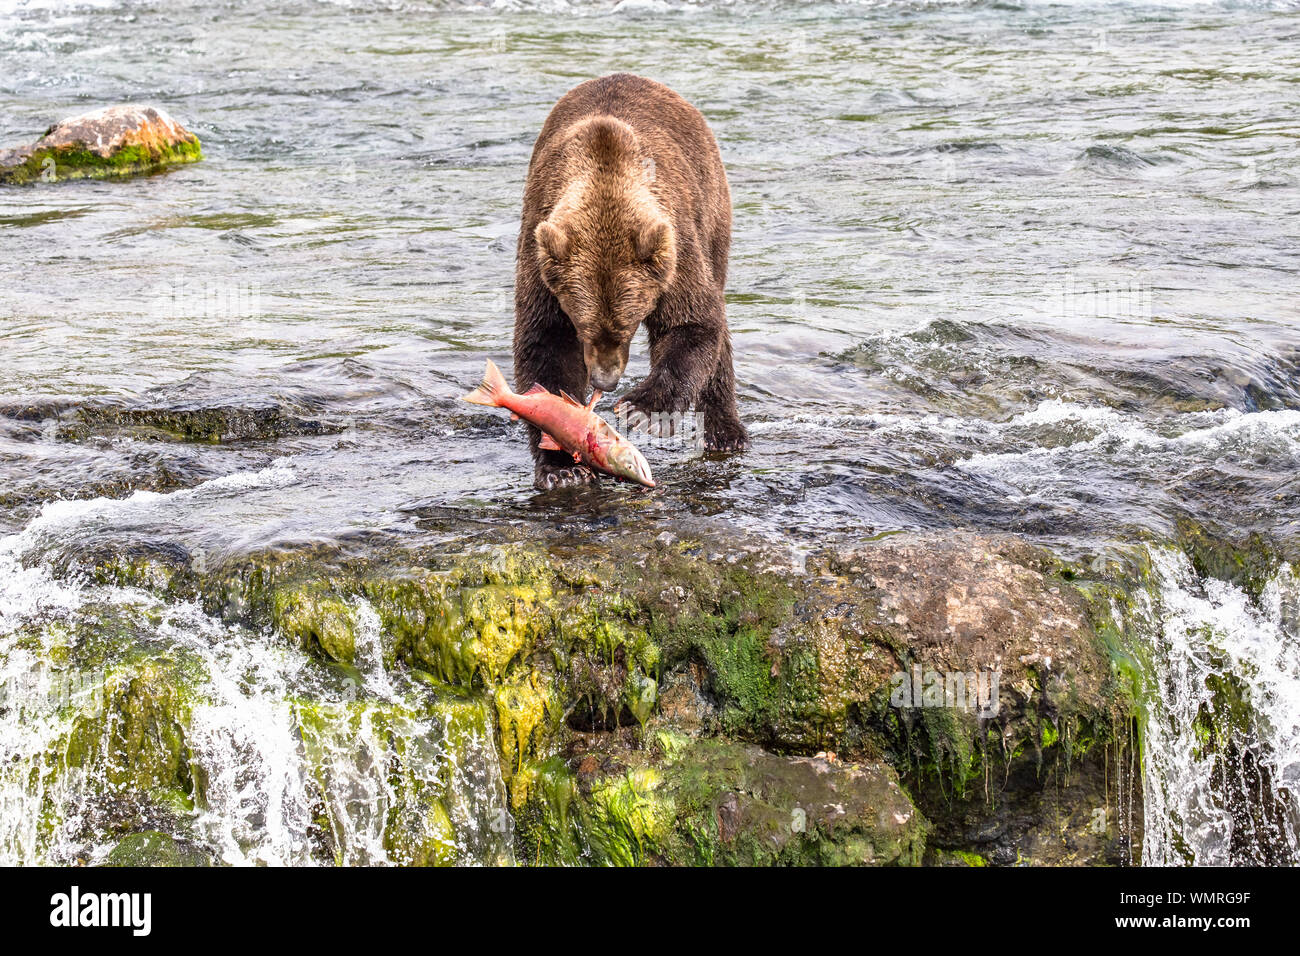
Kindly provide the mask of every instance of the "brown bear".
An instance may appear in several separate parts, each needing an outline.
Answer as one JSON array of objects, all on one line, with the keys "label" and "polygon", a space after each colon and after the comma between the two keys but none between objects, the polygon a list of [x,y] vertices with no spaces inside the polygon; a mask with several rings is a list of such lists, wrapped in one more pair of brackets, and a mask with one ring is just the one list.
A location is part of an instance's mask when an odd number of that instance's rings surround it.
[{"label": "brown bear", "polygon": [[[729,189],[717,144],[700,111],[662,84],[630,74],[617,74],[582,83],[560,99],[547,118],[533,150],[526,182],[516,264],[514,356],[515,387],[521,392],[539,383],[552,391],[585,397],[588,386],[606,392],[617,386],[627,364],[631,340],[642,322],[648,329],[652,369],[648,376],[619,401],[629,427],[670,434],[691,405],[702,412],[705,447],[713,451],[739,451],[748,446],[747,434],[737,415],[731,344],[723,297],[730,248],[731,206]],[[588,483],[595,475],[566,454],[538,449],[539,430],[529,428],[538,488]]]}]

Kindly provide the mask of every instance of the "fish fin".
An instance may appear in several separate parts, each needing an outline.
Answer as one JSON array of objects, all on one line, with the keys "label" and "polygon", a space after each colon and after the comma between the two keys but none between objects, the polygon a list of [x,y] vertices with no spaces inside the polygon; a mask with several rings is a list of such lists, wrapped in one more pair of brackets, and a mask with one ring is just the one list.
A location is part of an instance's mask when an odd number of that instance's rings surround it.
[{"label": "fish fin", "polygon": [[512,412],[510,415],[510,421],[516,421],[520,420],[520,416],[517,414]]},{"label": "fish fin", "polygon": [[487,360],[486,367],[482,381],[479,386],[462,398],[465,402],[493,407],[501,407],[503,398],[512,394],[500,371],[491,360]]},{"label": "fish fin", "polygon": [[594,390],[591,398],[589,402],[584,408],[589,412],[593,410],[595,406],[603,396],[603,393],[599,390]]},{"label": "fish fin", "polygon": [[544,386],[539,383],[536,383],[523,393],[525,395],[546,394],[552,394]]},{"label": "fish fin", "polygon": [[563,399],[570,404],[582,408],[585,406],[580,402],[571,395],[565,391],[561,390],[560,394]]},{"label": "fish fin", "polygon": [[543,432],[539,440],[538,447],[541,449],[555,451],[562,451],[564,450],[549,433]]}]

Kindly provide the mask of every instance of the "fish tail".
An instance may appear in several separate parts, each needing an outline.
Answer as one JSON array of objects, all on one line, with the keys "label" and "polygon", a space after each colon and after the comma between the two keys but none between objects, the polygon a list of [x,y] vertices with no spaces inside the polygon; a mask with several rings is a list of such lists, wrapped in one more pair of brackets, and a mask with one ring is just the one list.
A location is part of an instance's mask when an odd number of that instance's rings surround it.
[{"label": "fish tail", "polygon": [[486,363],[486,367],[482,382],[473,391],[462,397],[463,401],[486,406],[499,407],[503,405],[503,399],[511,394],[511,390],[497,366],[489,359]]}]

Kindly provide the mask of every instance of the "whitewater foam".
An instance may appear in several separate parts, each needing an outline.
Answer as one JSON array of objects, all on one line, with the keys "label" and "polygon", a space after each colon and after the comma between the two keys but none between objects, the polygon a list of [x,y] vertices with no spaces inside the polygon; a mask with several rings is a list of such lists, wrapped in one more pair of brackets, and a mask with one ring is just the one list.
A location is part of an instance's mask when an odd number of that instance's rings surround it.
[{"label": "whitewater foam", "polygon": [[[1157,600],[1144,610],[1149,617],[1153,690],[1143,727],[1143,754],[1145,829],[1142,862],[1148,865],[1235,865],[1270,861],[1280,847],[1296,853],[1300,818],[1300,624],[1296,614],[1300,591],[1294,569],[1285,568],[1270,582],[1257,605],[1239,588],[1218,579],[1198,579],[1185,555],[1163,549],[1151,555],[1159,586]],[[1262,788],[1258,778],[1242,769],[1255,763],[1266,768],[1271,784]],[[1216,698],[1216,689],[1228,687],[1241,696],[1240,704]],[[1207,737],[1210,723],[1228,739]]]},{"label": "whitewater foam", "polygon": [[[293,469],[280,466],[228,476],[172,493],[137,492],[127,498],[50,502],[23,531],[0,538],[0,691],[6,711],[0,735],[0,864],[102,862],[115,845],[115,837],[88,836],[97,804],[116,791],[111,763],[137,757],[115,751],[112,735],[116,713],[105,714],[100,752],[89,765],[69,763],[68,742],[136,680],[156,665],[160,681],[183,683],[186,703],[168,718],[180,721],[185,758],[196,781],[193,810],[175,809],[185,839],[207,848],[218,860],[231,865],[306,865],[321,861],[313,833],[322,806],[331,825],[336,862],[378,864],[404,862],[391,854],[388,828],[415,812],[417,828],[445,820],[427,839],[447,858],[471,863],[481,856],[500,862],[508,858],[509,818],[491,734],[461,731],[455,748],[447,742],[448,726],[417,711],[428,706],[428,690],[399,691],[383,665],[381,624],[372,606],[357,598],[358,662],[365,686],[337,678],[316,660],[266,634],[223,622],[193,603],[166,601],[141,589],[96,584],[75,574],[60,578],[40,557],[49,540],[69,540],[93,524],[130,519],[141,510],[179,509],[201,498],[292,483]],[[79,670],[58,660],[76,660],[83,629],[97,642],[104,627],[119,646],[103,664]],[[439,818],[420,808],[441,792],[447,804]],[[400,766],[408,789],[399,794],[388,779],[393,767]],[[79,697],[64,692],[70,677],[85,684]],[[492,831],[488,821],[507,820]]]}]

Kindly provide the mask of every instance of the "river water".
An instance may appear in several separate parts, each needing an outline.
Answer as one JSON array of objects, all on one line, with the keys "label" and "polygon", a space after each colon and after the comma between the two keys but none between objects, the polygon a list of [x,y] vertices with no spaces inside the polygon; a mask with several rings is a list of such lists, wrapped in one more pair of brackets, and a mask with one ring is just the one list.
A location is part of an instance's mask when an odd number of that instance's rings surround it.
[{"label": "river water", "polygon": [[[582,2],[238,3],[0,0],[0,144],[23,143],[63,116],[117,101],[161,104],[203,139],[204,162],[140,180],[0,191],[0,574],[0,656],[9,679],[41,673],[52,621],[120,614],[144,641],[187,648],[205,674],[214,767],[266,763],[258,784],[234,781],[205,839],[227,861],[301,862],[311,821],[286,756],[297,733],[284,693],[316,681],[307,664],[191,609],[61,576],[69,553],[165,541],[210,561],[280,544],[325,543],[361,553],[376,535],[457,547],[502,527],[521,537],[672,527],[686,516],[798,547],[905,530],[959,528],[1018,533],[1074,556],[1141,542],[1156,555],[1163,597],[1150,611],[1156,684],[1163,688],[1149,739],[1175,733],[1207,692],[1194,667],[1231,670],[1249,686],[1284,832],[1258,838],[1295,845],[1300,816],[1300,648],[1292,569],[1283,562],[1263,598],[1194,574],[1171,551],[1189,523],[1228,541],[1256,534],[1293,560],[1300,537],[1300,122],[1300,13],[1293,3],[1012,3]],[[552,102],[583,78],[620,70],[652,75],[692,99],[715,128],[731,183],[736,216],[729,298],[741,408],[755,439],[748,454],[714,459],[671,439],[642,441],[661,487],[536,494],[520,427],[458,401],[490,357],[508,368],[514,249],[521,191],[532,141]],[[1148,860],[1226,862],[1232,818],[1183,748],[1171,742],[1146,762]],[[54,841],[34,836],[28,810],[48,797],[23,773],[6,777],[0,860],[66,860],[96,843],[80,822]],[[156,424],[176,410],[246,423],[242,441],[182,442]],[[46,747],[9,710],[0,748],[30,770]],[[370,821],[349,818],[342,862],[386,862]],[[279,830],[239,808],[239,789],[280,792]],[[215,674],[235,665],[264,674],[257,694],[220,686]],[[477,767],[477,819],[499,804],[500,779]],[[648,368],[643,344],[635,349],[625,386]],[[475,844],[478,860],[507,854],[490,839]]]}]

